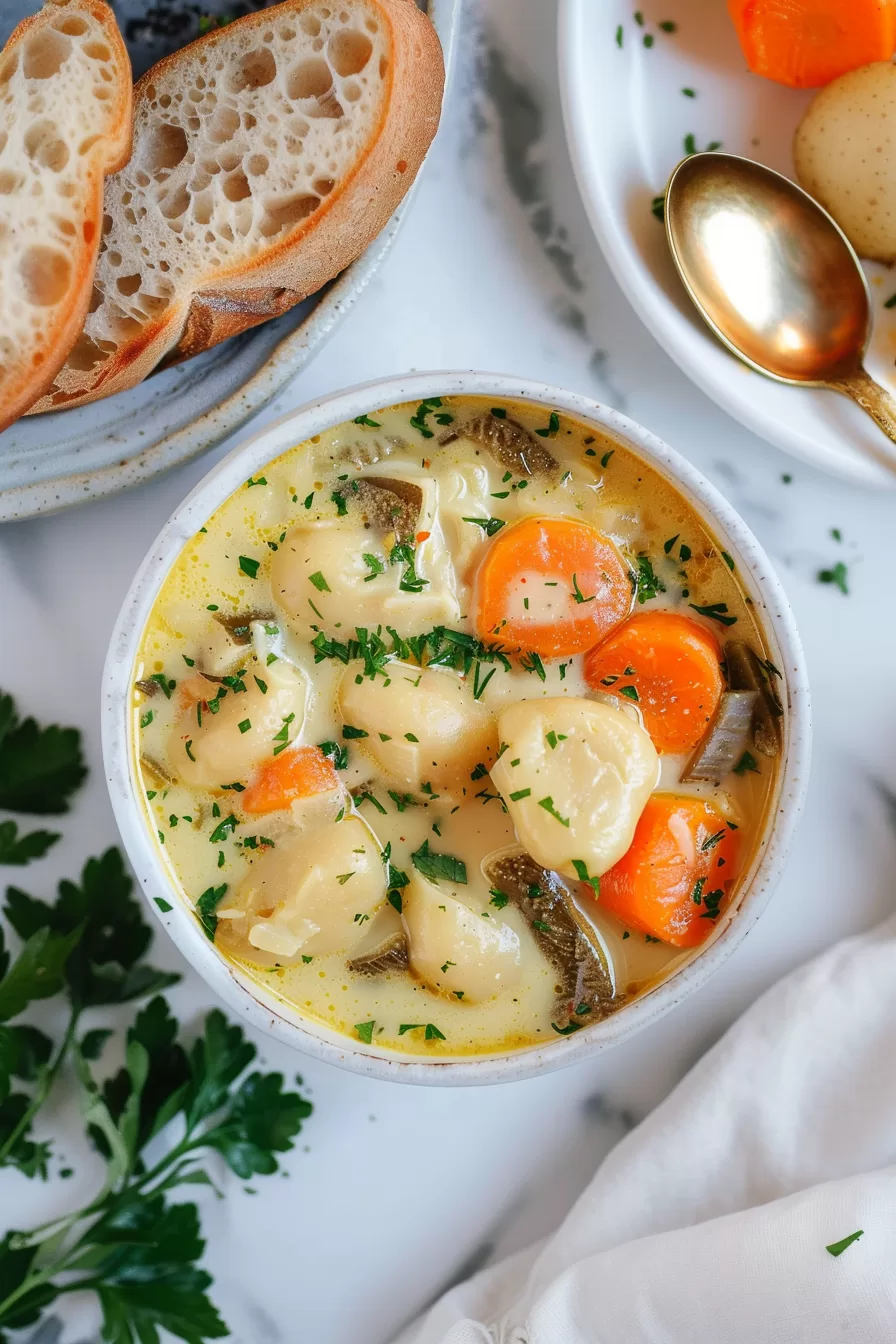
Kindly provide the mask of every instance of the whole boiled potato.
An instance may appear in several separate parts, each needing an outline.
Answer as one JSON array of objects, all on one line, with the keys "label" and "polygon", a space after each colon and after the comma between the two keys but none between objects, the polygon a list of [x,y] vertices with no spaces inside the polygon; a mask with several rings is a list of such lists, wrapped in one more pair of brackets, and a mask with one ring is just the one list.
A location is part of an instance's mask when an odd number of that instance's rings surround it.
[{"label": "whole boiled potato", "polygon": [[886,262],[896,261],[896,66],[891,62],[876,62],[833,80],[814,97],[795,134],[794,159],[799,183],[831,213],[861,257]]}]

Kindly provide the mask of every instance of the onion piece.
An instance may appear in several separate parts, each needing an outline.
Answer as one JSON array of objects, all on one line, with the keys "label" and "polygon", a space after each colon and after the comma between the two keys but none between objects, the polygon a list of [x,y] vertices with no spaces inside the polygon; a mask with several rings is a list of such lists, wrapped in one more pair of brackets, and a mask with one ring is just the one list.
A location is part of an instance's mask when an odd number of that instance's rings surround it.
[{"label": "onion piece", "polygon": [[715,716],[709,729],[688,762],[681,777],[683,781],[706,780],[717,784],[734,769],[750,742],[754,731],[754,720],[761,698],[757,690],[738,690],[723,693]]},{"label": "onion piece", "polygon": [[732,691],[753,691],[757,693],[758,699],[753,722],[753,745],[764,755],[771,757],[777,756],[780,749],[780,733],[778,721],[783,714],[783,710],[768,673],[762,661],[751,647],[742,641],[730,641],[725,646],[724,652],[728,670],[728,685]]}]

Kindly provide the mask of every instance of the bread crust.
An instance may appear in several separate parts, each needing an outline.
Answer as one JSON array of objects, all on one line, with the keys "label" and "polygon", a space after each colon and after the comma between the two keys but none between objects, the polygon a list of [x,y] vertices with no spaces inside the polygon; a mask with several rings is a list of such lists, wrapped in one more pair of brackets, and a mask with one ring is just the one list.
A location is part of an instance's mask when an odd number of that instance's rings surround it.
[{"label": "bread crust", "polygon": [[[97,377],[63,369],[55,392],[34,405],[33,412],[83,404],[134,386],[160,365],[185,359],[281,313],[316,291],[358,257],[382,230],[414,180],[438,126],[444,83],[444,64],[439,39],[431,23],[412,0],[366,0],[389,30],[392,53],[380,116],[363,153],[309,219],[270,243],[258,258],[226,268],[209,268],[208,281],[145,324],[102,365]],[[276,15],[301,13],[315,0],[287,0],[282,4],[245,17],[197,40],[205,45],[224,40],[239,26],[265,28]],[[180,51],[157,63],[135,86],[135,101],[177,69]]]},{"label": "bread crust", "polygon": [[128,162],[131,150],[133,115],[133,90],[129,56],[111,8],[102,0],[48,0],[42,10],[17,24],[0,56],[0,63],[10,53],[23,46],[29,37],[52,24],[62,12],[90,15],[101,27],[119,73],[109,128],[90,150],[83,196],[82,226],[66,250],[72,266],[67,296],[53,320],[38,363],[11,365],[0,378],[0,432],[13,422],[51,387],[84,325],[90,302],[93,278],[101,237],[104,176],[119,170]]}]

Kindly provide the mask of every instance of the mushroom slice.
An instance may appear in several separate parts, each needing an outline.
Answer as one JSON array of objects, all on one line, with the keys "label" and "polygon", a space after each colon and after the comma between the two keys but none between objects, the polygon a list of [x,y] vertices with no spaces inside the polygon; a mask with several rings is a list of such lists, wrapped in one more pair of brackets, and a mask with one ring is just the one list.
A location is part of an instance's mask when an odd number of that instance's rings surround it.
[{"label": "mushroom slice", "polygon": [[462,434],[487,449],[501,466],[519,475],[528,477],[553,474],[558,468],[558,462],[531,433],[515,420],[508,418],[498,418],[489,412],[476,417],[461,428]]},{"label": "mushroom slice", "polygon": [[277,619],[273,611],[250,610],[246,612],[228,614],[218,611],[213,614],[213,620],[225,628],[233,642],[238,645],[243,646],[250,644],[252,640],[251,626],[253,622],[273,622]]},{"label": "mushroom slice", "polygon": [[602,1018],[619,1006],[611,964],[597,932],[576,905],[573,894],[558,874],[539,865],[529,855],[522,853],[487,859],[483,867],[492,890],[509,898],[523,915],[542,954],[557,973],[555,1013],[560,1026],[583,1025]]},{"label": "mushroom slice", "polygon": [[509,925],[473,910],[449,891],[447,885],[437,885],[415,872],[402,894],[402,917],[408,936],[410,967],[433,991],[462,997],[465,1003],[483,1002],[504,993],[519,982],[521,971],[520,937]]},{"label": "mushroom slice", "polygon": [[414,541],[423,505],[423,489],[417,482],[382,476],[358,477],[340,486],[334,493],[343,499],[349,509],[359,512],[366,526],[371,526],[384,533],[394,532],[398,542]]},{"label": "mushroom slice", "polygon": [[373,917],[370,923],[369,931],[353,950],[353,955],[347,962],[348,969],[356,973],[371,977],[387,974],[394,971],[406,971],[408,967],[408,947],[407,938],[398,911],[388,904],[381,907]]},{"label": "mushroom slice", "polygon": [[730,641],[723,646],[728,672],[728,682],[732,691],[752,691],[759,692],[753,722],[753,743],[762,754],[773,757],[778,755],[780,748],[780,733],[779,720],[783,714],[783,709],[766,666],[753,649],[743,641]]},{"label": "mushroom slice", "polygon": [[710,726],[681,775],[682,781],[710,781],[717,784],[734,769],[751,739],[759,696],[757,691],[730,691],[722,694],[717,711]]}]

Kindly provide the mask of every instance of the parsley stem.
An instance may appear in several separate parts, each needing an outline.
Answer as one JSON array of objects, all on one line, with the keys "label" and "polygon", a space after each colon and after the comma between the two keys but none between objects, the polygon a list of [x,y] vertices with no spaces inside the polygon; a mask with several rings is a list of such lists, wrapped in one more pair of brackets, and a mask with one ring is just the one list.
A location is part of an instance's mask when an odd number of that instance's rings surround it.
[{"label": "parsley stem", "polygon": [[72,1045],[80,1016],[80,1008],[73,1007],[65,1034],[54,1059],[43,1072],[35,1092],[27,1109],[0,1148],[0,1169],[21,1137],[28,1129],[35,1116],[45,1102]]}]

